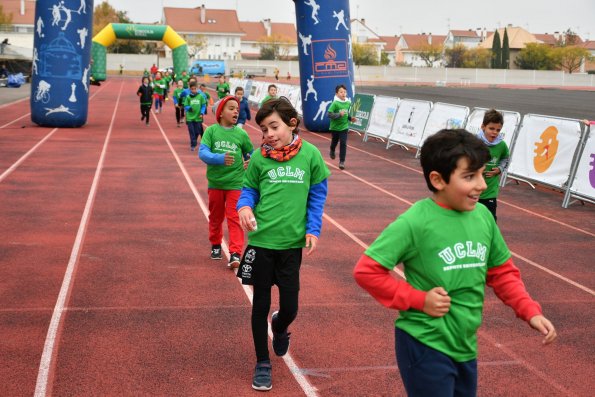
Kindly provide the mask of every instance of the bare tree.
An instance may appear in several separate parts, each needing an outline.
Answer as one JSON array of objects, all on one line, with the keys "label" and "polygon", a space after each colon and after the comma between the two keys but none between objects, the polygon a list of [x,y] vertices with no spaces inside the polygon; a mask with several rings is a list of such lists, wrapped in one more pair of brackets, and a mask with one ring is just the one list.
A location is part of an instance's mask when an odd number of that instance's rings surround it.
[{"label": "bare tree", "polygon": [[434,44],[425,44],[420,47],[420,49],[416,54],[425,62],[427,67],[433,67],[436,62],[442,60],[443,54],[444,49],[442,45]]}]

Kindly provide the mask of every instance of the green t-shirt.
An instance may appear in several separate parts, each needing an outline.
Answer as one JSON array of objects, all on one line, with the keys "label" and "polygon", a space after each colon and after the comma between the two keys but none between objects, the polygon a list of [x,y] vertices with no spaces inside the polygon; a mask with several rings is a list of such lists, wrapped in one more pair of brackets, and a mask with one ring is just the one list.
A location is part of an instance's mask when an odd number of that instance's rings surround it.
[{"label": "green t-shirt", "polygon": [[153,83],[154,94],[163,95],[166,87],[166,82],[163,78],[159,80],[154,80]]},{"label": "green t-shirt", "polygon": [[193,96],[192,94],[188,95],[184,99],[184,106],[191,106],[191,110],[186,110],[186,122],[192,122],[194,121],[199,122],[203,122],[203,116],[201,112],[202,108],[206,103],[205,98],[199,93]]},{"label": "green t-shirt", "polygon": [[[231,166],[221,165],[207,165],[207,179],[209,188],[225,190],[241,190],[245,172],[243,164],[244,160],[244,155],[253,151],[253,145],[247,133],[242,129],[236,126],[229,128],[222,127],[218,124],[212,124],[206,130],[202,138],[201,143],[209,147],[212,153],[219,154],[224,154],[228,152],[234,155],[235,161]],[[204,99],[202,95],[197,95]]]},{"label": "green t-shirt", "polygon": [[330,119],[330,131],[343,131],[348,129],[349,123],[349,110],[351,103],[349,100],[343,101],[334,100],[326,112],[339,113],[341,110],[345,110],[345,114],[337,119]]},{"label": "green t-shirt", "polygon": [[217,84],[216,89],[218,96],[219,100],[220,99],[224,97],[230,93],[230,87],[228,83],[226,82],[222,84]]},{"label": "green t-shirt", "polygon": [[185,88],[188,88],[188,82],[190,78],[191,77],[187,75],[183,75],[178,79],[182,80],[184,89]]},{"label": "green t-shirt", "polygon": [[511,255],[491,214],[485,206],[479,204],[473,211],[461,212],[441,207],[429,198],[417,202],[385,229],[367,250],[365,254],[391,271],[399,263],[403,263],[407,282],[417,290],[426,291],[439,286],[443,287],[451,298],[451,308],[444,317],[433,317],[414,309],[401,312],[395,323],[396,327],[405,331],[422,343],[445,354],[459,363],[477,358],[477,329],[481,325],[487,269],[504,264]]},{"label": "green t-shirt", "polygon": [[259,194],[259,200],[254,210],[255,217],[257,222],[257,230],[248,233],[248,244],[264,248],[280,250],[294,248],[300,248],[305,246],[306,218],[308,197],[311,186],[320,183],[328,177],[330,173],[319,151],[314,145],[302,140],[302,145],[299,153],[291,159],[285,162],[278,162],[269,158],[263,157],[260,150],[255,151],[250,161],[244,180],[244,186],[257,190]]},{"label": "green t-shirt", "polygon": [[179,106],[183,105],[182,100],[180,97],[181,93],[185,90],[182,88],[176,88],[173,93],[173,96],[176,100],[176,102]]},{"label": "green t-shirt", "polygon": [[[484,173],[489,171],[498,166],[501,160],[509,157],[510,155],[508,147],[505,141],[502,141],[497,144],[492,146],[488,146],[490,153],[491,159],[486,165]],[[487,185],[487,189],[480,196],[481,199],[492,199],[498,197],[500,178],[501,174],[487,178],[484,174],[484,178]]]}]

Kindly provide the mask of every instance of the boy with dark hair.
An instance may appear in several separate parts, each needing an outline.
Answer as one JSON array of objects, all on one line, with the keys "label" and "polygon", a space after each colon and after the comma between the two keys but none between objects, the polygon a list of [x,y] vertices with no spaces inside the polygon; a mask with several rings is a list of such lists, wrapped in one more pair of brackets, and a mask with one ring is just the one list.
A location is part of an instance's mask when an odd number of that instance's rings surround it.
[{"label": "boy with dark hair", "polygon": [[139,96],[140,102],[141,117],[141,121],[145,121],[147,126],[149,126],[150,110],[152,105],[153,95],[153,89],[150,83],[148,76],[143,76],[141,84],[137,91],[137,96]]},{"label": "boy with dark hair", "polygon": [[238,118],[237,125],[242,129],[247,120],[251,120],[250,107],[248,101],[244,96],[244,88],[240,86],[235,88],[235,98],[239,101],[240,105]]},{"label": "boy with dark hair", "polygon": [[349,121],[354,121],[354,118],[349,117],[349,111],[352,103],[346,98],[347,94],[347,89],[345,85],[341,84],[336,86],[334,100],[329,107],[327,112],[330,119],[330,126],[329,128],[332,134],[332,138],[330,148],[330,155],[331,159],[335,159],[335,148],[340,141],[339,167],[342,171],[345,167],[345,162],[346,156]]},{"label": "boy with dark hair", "polygon": [[479,201],[489,209],[496,221],[497,219],[496,213],[497,205],[497,197],[499,192],[500,176],[508,166],[510,155],[509,149],[500,132],[503,126],[504,120],[503,115],[495,109],[489,109],[484,115],[482,124],[477,136],[487,145],[490,153],[490,159],[485,168],[484,176],[487,186],[486,190],[481,195]]},{"label": "boy with dark hair", "polygon": [[205,107],[204,112],[205,116],[208,112],[208,107],[213,105],[214,103],[209,93],[205,84],[201,83],[199,87],[199,90],[205,99],[207,104]]},{"label": "boy with dark hair", "polygon": [[261,107],[268,101],[272,99],[276,99],[277,97],[277,93],[278,89],[276,85],[274,84],[270,84],[267,89],[267,94],[260,103],[260,107]]},{"label": "boy with dark hair", "polygon": [[[493,218],[485,206],[476,206],[481,193],[486,187],[482,174],[491,154],[483,142],[465,130],[442,130],[427,139],[421,148],[421,163],[428,188],[432,191],[432,197],[418,201],[386,228],[361,257],[354,270],[354,276],[358,284],[383,305],[400,311],[395,327],[397,364],[408,396],[477,396],[477,330],[481,323],[485,288],[486,284],[493,288],[497,296],[521,318],[544,336],[543,345],[555,341],[557,334],[551,322],[543,316],[540,305],[530,297],[512,260],[511,255]],[[402,261],[407,281],[394,278],[389,272]]]},{"label": "boy with dark hair", "polygon": [[203,133],[203,111],[205,107],[205,99],[198,91],[198,85],[196,81],[191,81],[189,84],[189,94],[184,97],[184,102],[185,116],[190,138],[190,147],[191,151],[194,151],[197,145],[198,137],[202,137]]},{"label": "boy with dark hair", "polygon": [[230,88],[229,83],[226,82],[226,78],[224,74],[219,77],[219,82],[216,86],[216,91],[219,99],[221,99],[225,97],[230,94]]}]

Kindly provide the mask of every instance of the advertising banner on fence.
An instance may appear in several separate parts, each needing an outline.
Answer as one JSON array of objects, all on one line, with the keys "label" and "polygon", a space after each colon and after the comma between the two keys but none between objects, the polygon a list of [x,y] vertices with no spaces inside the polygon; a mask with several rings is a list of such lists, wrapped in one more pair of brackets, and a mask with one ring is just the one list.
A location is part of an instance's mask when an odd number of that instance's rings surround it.
[{"label": "advertising banner on fence", "polygon": [[574,155],[581,136],[581,128],[578,120],[563,119],[529,114],[524,116],[522,126],[516,141],[509,168],[509,175],[544,183],[561,188],[568,180]]},{"label": "advertising banner on fence", "polygon": [[576,174],[571,186],[571,191],[578,194],[595,200],[595,131],[592,126],[591,133],[587,141],[579,161]]},{"label": "advertising banner on fence", "polygon": [[454,129],[461,128],[465,125],[466,119],[469,114],[469,108],[464,106],[441,103],[435,103],[431,110],[424,129],[422,138],[418,145],[421,147],[426,139],[443,129]]},{"label": "advertising banner on fence", "polygon": [[356,94],[352,102],[349,116],[357,119],[353,122],[349,122],[349,128],[355,130],[362,132],[365,132],[368,126],[372,110],[374,103],[374,95],[366,94]]},{"label": "advertising banner on fence", "polygon": [[368,127],[365,139],[368,136],[373,136],[383,138],[387,138],[390,133],[399,103],[399,99],[390,97],[376,96],[373,105]]},{"label": "advertising banner on fence", "polygon": [[[521,121],[521,117],[519,113],[510,111],[506,111],[498,110],[503,114],[504,120],[504,124],[500,133],[510,150],[514,134],[514,133]],[[484,114],[489,109],[481,108],[474,108],[471,113],[465,126],[465,129],[470,132],[475,134],[480,130],[483,120]]]},{"label": "advertising banner on fence", "polygon": [[395,120],[393,128],[389,137],[389,143],[398,143],[418,148],[422,137],[425,125],[432,107],[432,103],[428,101],[424,101],[404,99],[400,102],[398,111]]}]

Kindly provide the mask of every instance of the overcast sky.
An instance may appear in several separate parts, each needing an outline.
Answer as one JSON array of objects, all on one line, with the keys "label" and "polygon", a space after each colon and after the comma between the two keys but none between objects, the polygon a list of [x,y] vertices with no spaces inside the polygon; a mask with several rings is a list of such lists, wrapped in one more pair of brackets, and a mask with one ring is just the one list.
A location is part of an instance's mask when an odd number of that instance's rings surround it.
[{"label": "overcast sky", "polygon": [[[387,36],[405,33],[415,34],[420,33],[446,34],[449,28],[459,30],[483,28],[490,30],[510,24],[522,27],[533,33],[552,33],[556,31],[566,31],[569,27],[584,39],[595,40],[595,0],[506,0],[490,1],[468,0],[350,0],[351,17],[366,19],[366,25],[378,34]],[[173,7],[194,8],[204,4],[207,8],[224,9],[237,9],[239,21],[257,21],[268,18],[275,22],[295,22],[294,4],[291,0],[107,0],[117,10],[126,11],[133,21],[139,23],[155,22],[160,20],[162,6]]]}]

